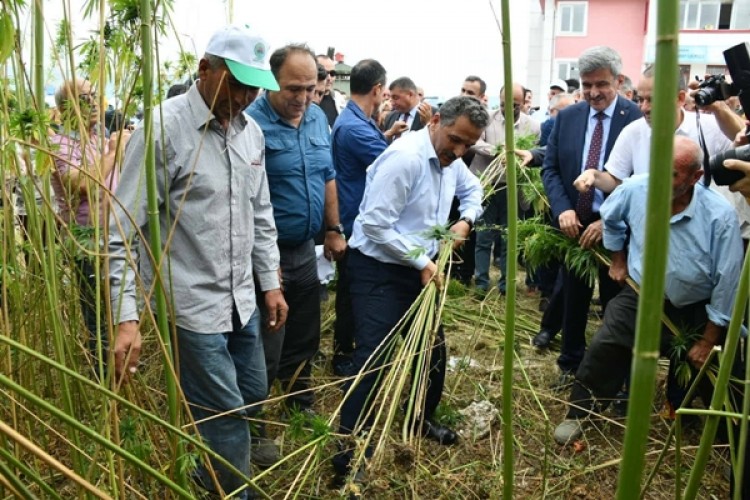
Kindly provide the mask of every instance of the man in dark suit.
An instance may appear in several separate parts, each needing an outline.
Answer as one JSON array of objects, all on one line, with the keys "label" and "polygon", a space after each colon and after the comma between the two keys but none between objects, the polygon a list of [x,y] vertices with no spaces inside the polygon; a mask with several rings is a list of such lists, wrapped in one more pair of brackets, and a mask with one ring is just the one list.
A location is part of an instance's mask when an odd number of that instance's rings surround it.
[{"label": "man in dark suit", "polygon": [[[614,143],[624,126],[642,116],[638,108],[633,102],[618,96],[618,90],[623,78],[621,74],[622,63],[619,54],[609,47],[599,46],[586,50],[578,59],[584,100],[559,112],[550,136],[542,171],[542,177],[551,207],[553,223],[568,237],[577,239],[582,248],[590,248],[600,243],[602,238],[602,225],[599,214],[599,208],[605,196],[598,189],[579,194],[573,185],[574,180],[587,168],[602,170]],[[564,311],[562,333],[562,349],[558,360],[563,382],[571,381],[582,359],[586,347],[585,332],[593,288],[571,270],[565,268],[563,280]],[[611,280],[605,267],[600,267],[599,278],[600,295],[603,307],[619,290],[619,286]]]},{"label": "man in dark suit", "polygon": [[419,97],[415,83],[409,77],[402,77],[393,81],[389,87],[393,111],[386,118],[384,128],[388,130],[394,127],[403,131],[399,134],[394,136],[393,140],[397,139],[402,134],[406,131],[416,131],[421,129],[428,123],[432,116],[438,110],[426,102],[422,102]]}]

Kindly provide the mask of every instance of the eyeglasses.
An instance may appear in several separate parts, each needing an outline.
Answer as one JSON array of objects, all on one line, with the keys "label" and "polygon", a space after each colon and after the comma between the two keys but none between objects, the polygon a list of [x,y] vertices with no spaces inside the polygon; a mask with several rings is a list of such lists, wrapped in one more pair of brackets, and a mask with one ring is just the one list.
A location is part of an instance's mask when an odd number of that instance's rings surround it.
[{"label": "eyeglasses", "polygon": [[329,75],[333,77],[336,77],[337,75],[337,71],[335,70],[330,70],[326,73]]}]

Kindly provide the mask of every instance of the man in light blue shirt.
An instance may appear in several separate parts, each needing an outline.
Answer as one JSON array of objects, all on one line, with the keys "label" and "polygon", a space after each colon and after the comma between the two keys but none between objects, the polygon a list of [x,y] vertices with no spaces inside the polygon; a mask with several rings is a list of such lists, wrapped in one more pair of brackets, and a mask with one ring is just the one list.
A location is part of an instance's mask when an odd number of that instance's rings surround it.
[{"label": "man in light blue shirt", "polygon": [[[704,364],[713,346],[721,343],[731,313],[742,261],[742,245],[736,212],[723,197],[699,183],[703,155],[698,144],[683,136],[675,136],[672,211],[670,222],[669,247],[664,313],[675,323],[703,333],[687,352],[687,360],[698,369]],[[595,335],[579,367],[569,400],[571,404],[566,419],[555,431],[555,440],[562,445],[581,436],[581,420],[595,407],[592,397],[603,402],[614,398],[630,368],[635,337],[638,296],[632,288],[626,287],[610,302],[602,325]],[[601,212],[604,228],[603,245],[613,253],[609,276],[621,284],[629,274],[639,285],[642,274],[645,222],[647,214],[648,176],[644,175],[625,180],[602,205]],[[672,337],[668,331],[661,331],[661,355],[670,354]]]},{"label": "man in light blue shirt", "polygon": [[[427,284],[433,280],[440,281],[436,265],[431,259],[438,253],[439,242],[426,235],[433,226],[447,224],[453,196],[459,197],[461,219],[450,228],[460,240],[468,237],[474,222],[481,213],[482,187],[460,158],[477,140],[489,121],[488,113],[477,99],[461,95],[447,101],[424,129],[410,134],[393,143],[368,169],[365,191],[353,229],[348,260],[353,316],[355,320],[355,349],[353,355],[353,367],[360,372],[365,366],[370,373],[362,378],[344,402],[341,412],[340,433],[355,434],[372,426],[372,418],[368,411],[370,394],[377,394],[377,384],[382,375],[377,368],[388,362],[382,350],[386,338]],[[444,383],[446,354],[443,331],[440,327],[432,348],[424,407],[417,410],[417,426],[423,435],[445,445],[452,444],[458,439],[454,431],[430,421],[440,400]],[[353,450],[341,450],[333,460],[339,483],[347,477]]]}]

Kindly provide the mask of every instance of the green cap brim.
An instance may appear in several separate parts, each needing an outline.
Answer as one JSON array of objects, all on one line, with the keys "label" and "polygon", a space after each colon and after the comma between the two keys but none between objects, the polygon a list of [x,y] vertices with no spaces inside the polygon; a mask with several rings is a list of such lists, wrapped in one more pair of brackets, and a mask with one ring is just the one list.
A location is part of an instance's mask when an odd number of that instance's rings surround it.
[{"label": "green cap brim", "polygon": [[276,92],[280,89],[278,83],[270,70],[263,70],[244,65],[232,60],[225,59],[225,63],[234,77],[240,82],[249,86],[259,87]]}]

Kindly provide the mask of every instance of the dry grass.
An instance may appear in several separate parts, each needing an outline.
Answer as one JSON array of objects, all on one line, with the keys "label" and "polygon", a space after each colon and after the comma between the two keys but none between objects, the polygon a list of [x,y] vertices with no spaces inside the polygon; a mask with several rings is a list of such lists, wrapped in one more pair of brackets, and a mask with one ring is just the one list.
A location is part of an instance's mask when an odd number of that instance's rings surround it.
[{"label": "dry grass", "polygon": [[[578,447],[559,447],[552,439],[552,432],[565,413],[563,402],[567,394],[549,388],[557,380],[556,343],[551,351],[538,351],[530,345],[539,323],[538,298],[524,293],[523,286],[519,284],[519,315],[516,350],[517,358],[514,389],[516,456],[515,492],[517,498],[583,498],[597,499],[614,498],[625,422],[609,409],[600,421],[589,427]],[[464,440],[452,447],[442,447],[425,439],[418,449],[406,449],[395,435],[383,461],[370,467],[364,498],[500,498],[502,490],[501,425],[496,421],[489,437],[478,441]],[[450,357],[471,357],[479,366],[462,363],[448,373],[443,401],[446,418],[455,418],[456,412],[474,401],[488,400],[500,409],[503,336],[504,298],[492,293],[483,300],[458,284],[453,284],[444,315]],[[286,495],[315,498],[338,498],[341,493],[328,485],[334,472],[328,460],[336,449],[331,442],[321,454],[312,483],[289,493],[287,486],[301,463],[294,460],[270,474],[262,483],[275,499]],[[663,401],[665,368],[660,371],[660,385],[654,407],[646,473],[651,472],[663,447],[671,423],[657,415]],[[703,480],[701,498],[725,498],[728,494],[728,482],[724,475],[727,462],[721,451],[715,453]],[[669,451],[644,498],[674,498],[676,476],[674,451]],[[686,480],[695,447],[700,437],[699,426],[684,430],[682,457],[682,481]],[[337,404],[342,394],[333,384],[317,390],[317,412],[326,416]],[[282,426],[270,431],[278,437],[285,453],[290,453],[304,442],[286,437]],[[327,364],[316,367],[314,375],[319,386],[335,381]],[[330,358],[332,329],[330,321],[325,321],[321,350]],[[324,304],[324,319],[333,315],[333,298]],[[593,314],[589,326],[591,335],[599,323],[599,318]]]}]

